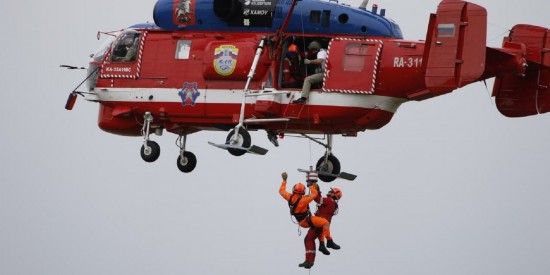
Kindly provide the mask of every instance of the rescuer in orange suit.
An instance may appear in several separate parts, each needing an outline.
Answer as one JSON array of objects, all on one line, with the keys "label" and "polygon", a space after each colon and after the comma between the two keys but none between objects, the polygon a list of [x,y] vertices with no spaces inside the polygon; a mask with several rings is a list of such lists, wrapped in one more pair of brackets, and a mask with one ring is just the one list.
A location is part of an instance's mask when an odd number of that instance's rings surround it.
[{"label": "rescuer in orange suit", "polygon": [[[331,255],[325,245],[325,238],[330,242],[332,242],[332,238],[330,235],[329,221],[322,217],[312,216],[309,210],[309,204],[319,194],[312,181],[309,185],[310,194],[305,196],[305,186],[300,182],[294,185],[292,189],[292,194],[286,191],[287,178],[288,176],[286,172],[283,172],[281,176],[283,180],[279,189],[280,194],[288,203],[290,210],[290,214],[295,217],[298,223],[302,227],[307,228],[311,227],[320,229],[319,240],[319,251],[326,255]],[[298,265],[302,267],[302,264]]]},{"label": "rescuer in orange suit", "polygon": [[[332,217],[337,214],[338,210],[338,202],[342,195],[342,191],[338,188],[331,188],[326,197],[322,197],[320,190],[318,190],[318,196],[314,199],[317,203],[317,209],[315,216],[324,218],[331,223]],[[314,264],[316,253],[316,248],[315,239],[317,239],[321,233],[321,230],[314,228],[310,228],[307,233],[304,239],[305,249],[305,259],[304,263],[298,265],[307,269],[311,268]],[[337,250],[341,247],[335,243],[331,240],[327,240],[327,247]],[[316,177],[312,178],[310,174],[310,180],[314,180],[317,181]],[[319,188],[317,184],[313,185],[317,188]]]}]

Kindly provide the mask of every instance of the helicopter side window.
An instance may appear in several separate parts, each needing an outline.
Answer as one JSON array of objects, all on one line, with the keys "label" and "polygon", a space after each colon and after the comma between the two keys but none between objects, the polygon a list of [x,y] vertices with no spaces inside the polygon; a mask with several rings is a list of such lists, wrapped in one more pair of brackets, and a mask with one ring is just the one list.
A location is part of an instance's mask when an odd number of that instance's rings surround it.
[{"label": "helicopter side window", "polygon": [[312,10],[310,13],[310,23],[320,23],[321,21],[321,11],[317,10]]},{"label": "helicopter side window", "polygon": [[191,47],[192,40],[179,40],[177,43],[176,47],[175,58],[178,59],[189,59],[189,58]]},{"label": "helicopter side window", "polygon": [[359,43],[351,43],[346,46],[345,51],[343,62],[343,67],[345,71],[361,72],[364,69],[365,61],[367,53],[368,45]]},{"label": "helicopter side window", "polygon": [[321,20],[322,27],[328,28],[330,25],[330,17],[331,11],[329,10],[323,10],[322,15],[322,22]]},{"label": "helicopter side window", "polygon": [[309,19],[311,24],[318,24],[320,23],[322,27],[326,28],[330,27],[330,19],[331,11],[329,10],[322,10],[324,11],[316,10],[311,10],[310,13],[310,17]]},{"label": "helicopter side window", "polygon": [[137,51],[140,35],[140,33],[135,31],[131,31],[123,34],[121,36],[113,46],[111,58],[111,62],[135,62],[137,55]]}]

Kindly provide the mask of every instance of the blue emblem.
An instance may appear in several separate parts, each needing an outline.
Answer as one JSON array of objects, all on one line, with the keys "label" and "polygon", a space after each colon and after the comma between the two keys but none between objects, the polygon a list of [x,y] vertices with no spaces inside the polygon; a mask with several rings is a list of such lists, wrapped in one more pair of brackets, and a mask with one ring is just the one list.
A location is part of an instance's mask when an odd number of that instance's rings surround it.
[{"label": "blue emblem", "polygon": [[182,90],[178,93],[182,100],[182,105],[184,106],[191,105],[189,106],[194,106],[196,102],[196,100],[200,94],[200,93],[197,88],[198,85],[196,81],[191,83],[187,82],[184,82]]}]

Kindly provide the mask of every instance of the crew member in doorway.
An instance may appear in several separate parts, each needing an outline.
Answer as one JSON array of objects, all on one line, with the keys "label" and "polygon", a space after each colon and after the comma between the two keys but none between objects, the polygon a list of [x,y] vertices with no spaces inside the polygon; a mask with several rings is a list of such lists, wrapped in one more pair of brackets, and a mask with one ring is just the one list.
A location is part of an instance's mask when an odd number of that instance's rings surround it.
[{"label": "crew member in doorway", "polygon": [[[338,213],[338,202],[342,195],[340,188],[331,188],[326,197],[322,197],[321,193],[317,184],[317,179],[316,174],[310,172],[309,180],[315,182],[314,186],[317,188],[318,196],[314,199],[317,203],[317,209],[315,216],[324,218],[331,223],[332,217]],[[308,269],[314,265],[316,254],[316,246],[315,241],[322,232],[317,228],[310,228],[307,233],[304,239],[305,249],[305,261],[298,266]],[[326,247],[337,250],[341,247],[335,243],[332,239],[327,239],[327,243]]]},{"label": "crew member in doorway", "polygon": [[303,75],[301,71],[301,66],[302,55],[298,47],[294,44],[292,44],[288,47],[285,58],[283,62],[283,79],[282,88],[299,88],[304,80]]},{"label": "crew member in doorway", "polygon": [[317,41],[312,41],[309,45],[307,49],[317,56],[315,60],[305,59],[304,62],[306,64],[313,64],[318,66],[315,73],[305,78],[302,89],[301,96],[300,98],[293,101],[295,103],[302,104],[306,102],[309,96],[310,90],[312,85],[318,83],[322,83],[323,79],[324,72],[326,64],[326,61],[328,54],[326,50],[321,48],[321,44]]},{"label": "crew member in doorway", "polygon": [[283,180],[279,189],[280,194],[288,203],[290,209],[290,213],[296,220],[301,227],[307,228],[311,227],[320,228],[319,241],[319,251],[326,255],[331,255],[325,245],[325,238],[328,240],[333,240],[330,234],[329,221],[324,218],[316,216],[312,216],[309,207],[309,203],[314,200],[318,193],[317,189],[312,182],[308,182],[310,193],[309,195],[305,195],[305,191],[306,187],[300,182],[294,185],[292,189],[292,194],[286,191],[287,178],[288,176],[286,172],[283,172],[281,176]]}]

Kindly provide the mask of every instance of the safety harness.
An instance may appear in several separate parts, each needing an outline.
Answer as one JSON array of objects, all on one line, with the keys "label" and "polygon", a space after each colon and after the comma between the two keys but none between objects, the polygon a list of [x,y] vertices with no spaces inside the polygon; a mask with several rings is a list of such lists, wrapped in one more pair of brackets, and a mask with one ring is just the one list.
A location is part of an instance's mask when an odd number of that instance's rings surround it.
[{"label": "safety harness", "polygon": [[288,204],[290,209],[290,213],[296,220],[299,224],[302,220],[306,219],[307,222],[309,226],[313,228],[314,227],[313,223],[311,219],[311,213],[309,208],[309,204],[306,211],[301,213],[294,213],[296,207],[297,207],[303,196],[304,195],[297,195],[299,196],[297,200],[293,203],[291,203],[292,200],[295,194],[292,194],[288,201]]},{"label": "safety harness", "polygon": [[[334,198],[330,198],[334,201],[335,205],[335,208],[333,213],[332,216],[336,216],[338,214],[339,210],[338,200]],[[323,204],[321,200],[321,203],[316,204],[316,216],[320,208]]]}]

